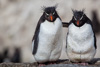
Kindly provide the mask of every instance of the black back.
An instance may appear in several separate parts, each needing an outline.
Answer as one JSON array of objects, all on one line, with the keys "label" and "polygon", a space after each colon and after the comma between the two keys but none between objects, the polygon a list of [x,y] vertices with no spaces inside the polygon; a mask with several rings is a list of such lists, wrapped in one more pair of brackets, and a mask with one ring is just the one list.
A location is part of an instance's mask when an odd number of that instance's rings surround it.
[{"label": "black back", "polygon": [[[34,40],[33,52],[32,53],[33,55],[36,54],[38,46],[39,39],[39,35],[38,37],[40,31],[40,27],[41,23],[42,23],[46,20],[50,22],[53,22],[55,21],[57,17],[59,17],[56,11],[56,7],[46,7],[45,9],[44,7],[44,11],[43,14],[40,18],[36,27],[36,28],[32,41]],[[52,21],[51,21],[49,17],[49,15],[51,15],[52,13],[53,19]]]}]

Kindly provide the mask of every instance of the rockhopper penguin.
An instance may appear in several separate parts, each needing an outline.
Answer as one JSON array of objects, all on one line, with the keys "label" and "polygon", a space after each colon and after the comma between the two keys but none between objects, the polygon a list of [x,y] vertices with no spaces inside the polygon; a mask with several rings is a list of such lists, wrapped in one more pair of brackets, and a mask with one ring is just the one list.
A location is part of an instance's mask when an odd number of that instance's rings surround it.
[{"label": "rockhopper penguin", "polygon": [[61,54],[62,46],[63,45],[62,40],[63,42],[62,35],[62,22],[58,14],[57,15],[56,7],[54,6],[50,7],[45,7],[43,11],[43,15],[41,16],[39,21],[38,22],[33,38],[32,43],[32,53],[34,56],[35,60],[39,63],[44,63],[50,61],[54,61],[58,60]]},{"label": "rockhopper penguin", "polygon": [[66,52],[68,57],[71,62],[82,63],[87,63],[91,61],[94,57],[96,53],[96,47],[97,49],[96,44],[96,39],[93,29],[92,23],[90,19],[86,16],[83,10],[81,11],[73,10],[73,15],[75,16],[73,16],[71,21],[69,23],[67,36],[66,43],[67,41],[66,45],[67,43],[66,48]]}]

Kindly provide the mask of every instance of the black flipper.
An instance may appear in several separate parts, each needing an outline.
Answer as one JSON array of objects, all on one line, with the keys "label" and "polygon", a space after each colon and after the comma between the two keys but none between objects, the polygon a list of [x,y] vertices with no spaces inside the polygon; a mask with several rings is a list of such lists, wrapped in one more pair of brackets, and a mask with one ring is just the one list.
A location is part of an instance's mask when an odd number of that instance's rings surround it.
[{"label": "black flipper", "polygon": [[37,51],[39,39],[38,34],[39,36],[40,26],[42,22],[43,24],[44,20],[45,22],[44,15],[42,15],[38,23],[33,37],[32,42],[34,39],[34,44],[32,54],[35,55]]},{"label": "black flipper", "polygon": [[95,32],[94,31],[92,22],[88,17],[89,22],[88,20],[89,24],[93,27],[92,28],[94,35],[94,45],[95,49],[97,49],[96,40]]},{"label": "black flipper", "polygon": [[94,46],[96,50],[97,48],[96,41],[96,37],[94,33]]},{"label": "black flipper", "polygon": [[68,27],[69,25],[69,23],[63,22],[62,23],[63,27]]}]

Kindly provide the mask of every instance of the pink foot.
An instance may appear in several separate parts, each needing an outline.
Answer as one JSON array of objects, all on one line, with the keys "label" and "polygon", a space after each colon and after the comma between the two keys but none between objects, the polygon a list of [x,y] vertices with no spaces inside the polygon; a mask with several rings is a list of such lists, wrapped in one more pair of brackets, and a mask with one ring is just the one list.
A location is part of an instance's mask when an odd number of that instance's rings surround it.
[{"label": "pink foot", "polygon": [[55,62],[51,62],[50,64],[57,64]]},{"label": "pink foot", "polygon": [[57,64],[55,62],[52,62],[48,63],[48,65],[51,64]]},{"label": "pink foot", "polygon": [[44,64],[39,64],[39,67],[44,66],[46,65]]},{"label": "pink foot", "polygon": [[80,63],[80,64],[86,66],[84,65],[88,65],[88,63]]},{"label": "pink foot", "polygon": [[87,63],[76,63],[74,64],[84,65],[84,66],[89,64]]}]

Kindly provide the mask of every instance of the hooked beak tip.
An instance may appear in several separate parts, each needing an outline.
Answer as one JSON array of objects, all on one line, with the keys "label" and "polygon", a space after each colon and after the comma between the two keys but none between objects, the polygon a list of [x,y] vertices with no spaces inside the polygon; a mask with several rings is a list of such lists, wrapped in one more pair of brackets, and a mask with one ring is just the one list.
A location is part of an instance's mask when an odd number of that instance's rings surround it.
[{"label": "hooked beak tip", "polygon": [[53,21],[53,16],[50,16],[50,20]]},{"label": "hooked beak tip", "polygon": [[77,25],[79,25],[79,19],[77,22]]}]

